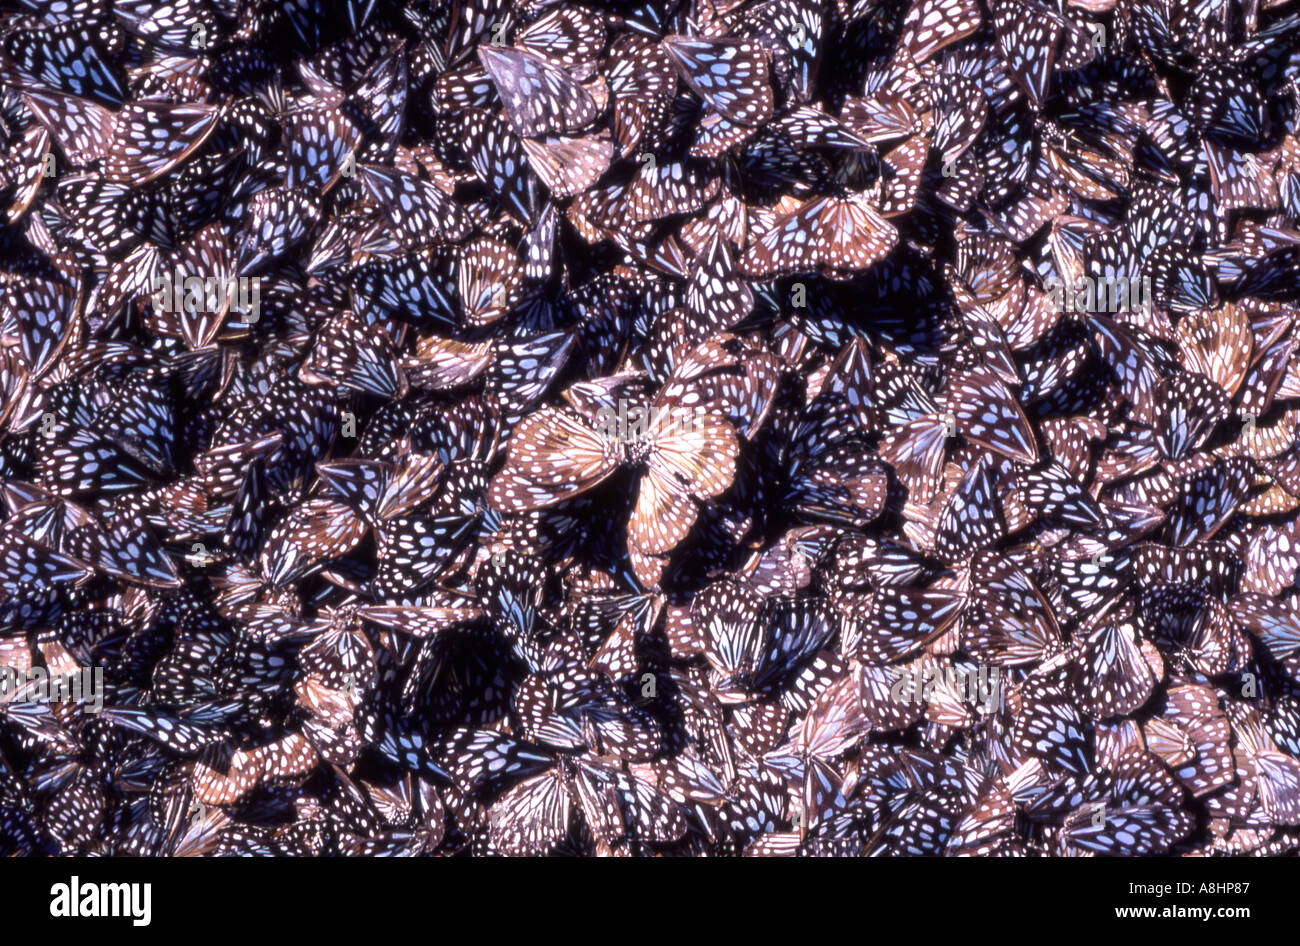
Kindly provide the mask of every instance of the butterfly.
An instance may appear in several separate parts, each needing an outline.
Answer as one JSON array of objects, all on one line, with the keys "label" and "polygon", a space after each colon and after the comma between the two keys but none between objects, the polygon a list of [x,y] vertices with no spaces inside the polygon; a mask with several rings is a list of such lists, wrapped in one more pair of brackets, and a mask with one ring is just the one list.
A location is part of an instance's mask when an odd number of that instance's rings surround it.
[{"label": "butterfly", "polygon": [[974,557],[971,564],[972,600],[970,609],[978,608],[962,626],[963,645],[977,655],[1003,665],[1036,663],[1060,651],[1062,643],[1062,633],[1054,610],[1032,577],[1013,563],[1003,561],[996,554],[981,552]]},{"label": "butterfly", "polygon": [[77,283],[66,278],[55,281],[31,277],[9,282],[0,301],[0,317],[14,320],[19,330],[19,349],[31,375],[39,376],[45,373],[69,339],[75,312],[81,302],[82,290]]},{"label": "butterfly", "polygon": [[326,322],[317,335],[316,344],[301,372],[303,380],[328,382],[343,388],[389,397],[398,396],[406,390],[407,380],[390,338],[380,325],[367,325],[349,311],[339,313]]},{"label": "butterfly", "polygon": [[1182,792],[1151,754],[1134,749],[1124,755],[1113,773],[1110,797],[1104,801],[1087,804],[1066,815],[1060,838],[1065,845],[1104,855],[1134,856],[1165,851],[1191,832],[1194,822],[1189,813],[1178,807],[1182,799]]},{"label": "butterfly", "polygon": [[47,91],[23,93],[26,104],[57,140],[71,162],[79,166],[102,160],[104,177],[109,182],[137,186],[156,179],[170,171],[199,148],[216,128],[222,112],[218,106],[196,103],[129,102],[116,113],[89,100]]},{"label": "butterfly", "polygon": [[399,170],[361,164],[356,167],[356,177],[370,198],[393,215],[396,235],[407,249],[419,249],[436,239],[458,242],[470,235],[472,225],[464,210],[434,184]]},{"label": "butterfly", "polygon": [[304,736],[294,733],[260,746],[227,753],[209,749],[202,761],[195,762],[191,777],[195,799],[207,805],[230,805],[262,785],[274,785],[301,780],[319,763],[319,755]]},{"label": "butterfly", "polygon": [[622,158],[632,154],[644,142],[649,143],[666,117],[677,85],[677,80],[673,61],[664,48],[647,37],[632,32],[617,38],[611,50],[611,62],[606,76],[612,96],[612,132]]},{"label": "butterfly", "polygon": [[522,138],[581,130],[596,118],[598,107],[594,97],[561,65],[528,48],[479,45],[477,55],[497,90],[512,128]]},{"label": "butterfly", "polygon": [[860,661],[872,663],[890,663],[909,655],[944,632],[961,614],[965,604],[961,595],[938,588],[909,588],[890,586],[877,590],[865,600],[853,601],[849,619],[861,623],[857,651]]},{"label": "butterfly", "polygon": [[602,407],[599,428],[573,409],[542,407],[525,417],[515,429],[507,445],[507,463],[489,485],[488,502],[502,511],[524,511],[549,506],[588,491],[615,473],[622,465],[645,464],[637,499],[628,523],[628,546],[645,555],[664,555],[674,550],[689,533],[699,513],[695,502],[720,495],[732,482],[738,448],[737,438],[728,418],[692,408],[670,382],[649,404],[622,402]]},{"label": "butterfly", "polygon": [[996,541],[1004,534],[1005,529],[999,500],[994,488],[993,462],[985,459],[970,466],[945,504],[938,521],[935,533],[935,552],[946,561],[958,561],[975,551]]},{"label": "butterfly", "polygon": [[744,275],[755,278],[794,273],[850,273],[866,269],[889,254],[898,241],[898,232],[862,194],[846,198],[828,197],[815,198],[773,221],[771,225],[758,235],[740,258],[738,265]]},{"label": "butterfly", "polygon": [[744,125],[759,125],[773,116],[774,98],[767,71],[767,58],[760,46],[752,41],[732,39],[693,39],[681,36],[669,36],[662,45],[673,60],[683,81],[714,111],[727,120]]},{"label": "butterfly", "polygon": [[291,187],[311,185],[327,191],[351,168],[355,168],[355,154],[362,140],[362,132],[338,109],[325,104],[308,104],[289,112],[284,118],[284,134],[289,144],[290,165],[286,183]]},{"label": "butterfly", "polygon": [[1163,663],[1157,650],[1148,643],[1144,649],[1139,638],[1136,626],[1128,616],[1120,615],[1105,619],[1096,630],[1090,633],[1082,648],[1076,685],[1083,708],[1094,717],[1104,717],[1129,715],[1146,703],[1163,675]]},{"label": "butterfly", "polygon": [[812,602],[792,603],[769,607],[753,591],[728,580],[710,585],[696,595],[691,604],[691,621],[702,642],[703,653],[711,668],[710,684],[723,705],[742,704],[755,699],[777,684],[824,645],[833,631],[832,623]]},{"label": "butterfly", "polygon": [[489,810],[490,835],[493,846],[509,856],[537,856],[549,853],[572,831],[571,822],[578,813],[598,846],[607,848],[619,842],[638,845],[677,841],[689,827],[678,806],[650,783],[628,773],[619,772],[597,762],[578,759],[569,763],[568,759],[543,774],[524,780],[501,796]]},{"label": "butterfly", "polygon": [[1083,775],[1091,769],[1087,730],[1079,713],[1058,675],[1055,679],[1047,677],[1027,679],[1020,690],[1021,708],[1015,719],[1010,735],[1013,744],[1027,754],[1041,760],[1044,766],[1053,772]]},{"label": "butterfly", "polygon": [[978,5],[967,0],[914,0],[905,14],[899,39],[899,49],[904,50],[914,63],[919,65],[944,48],[975,32],[982,21]]},{"label": "butterfly", "polygon": [[345,505],[325,499],[308,501],[296,507],[268,532],[259,557],[259,564],[268,581],[275,585],[285,585],[350,550],[363,538],[366,530],[363,521]]}]

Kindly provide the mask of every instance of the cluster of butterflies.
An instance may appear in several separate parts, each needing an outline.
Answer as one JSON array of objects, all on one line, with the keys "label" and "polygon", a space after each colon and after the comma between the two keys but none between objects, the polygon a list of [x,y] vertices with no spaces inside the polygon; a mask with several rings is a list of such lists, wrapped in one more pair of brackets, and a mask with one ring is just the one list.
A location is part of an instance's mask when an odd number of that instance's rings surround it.
[{"label": "cluster of butterflies", "polygon": [[[1300,15],[1293,0],[195,0],[8,0],[0,29],[0,665],[20,679],[103,670],[103,698],[42,702],[27,683],[0,696],[0,853],[143,855],[1001,855],[1282,854],[1300,847],[1300,336]],[[156,295],[193,277],[231,291]],[[1050,288],[1083,284],[1100,290],[1067,307]]]}]

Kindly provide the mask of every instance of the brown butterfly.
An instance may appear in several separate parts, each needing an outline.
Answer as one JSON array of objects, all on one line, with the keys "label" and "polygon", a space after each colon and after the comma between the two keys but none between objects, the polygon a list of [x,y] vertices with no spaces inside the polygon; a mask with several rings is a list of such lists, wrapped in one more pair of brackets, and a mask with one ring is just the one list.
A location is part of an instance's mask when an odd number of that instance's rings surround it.
[{"label": "brown butterfly", "polygon": [[819,272],[848,272],[864,270],[887,255],[897,243],[898,232],[862,194],[846,198],[820,197],[806,202],[793,211],[779,218],[751,244],[739,262],[739,269],[745,276],[763,278],[784,273]]},{"label": "brown butterfly", "polygon": [[[642,555],[667,555],[690,533],[698,515],[697,502],[718,496],[733,482],[739,442],[725,411],[711,409],[698,393],[674,378],[648,404],[623,398],[583,411],[547,406],[521,420],[510,439],[506,464],[489,485],[489,503],[500,511],[521,512],[553,505],[592,489],[625,465],[641,471],[637,499],[628,525],[628,545]],[[643,581],[653,570],[648,566],[636,569]]]}]

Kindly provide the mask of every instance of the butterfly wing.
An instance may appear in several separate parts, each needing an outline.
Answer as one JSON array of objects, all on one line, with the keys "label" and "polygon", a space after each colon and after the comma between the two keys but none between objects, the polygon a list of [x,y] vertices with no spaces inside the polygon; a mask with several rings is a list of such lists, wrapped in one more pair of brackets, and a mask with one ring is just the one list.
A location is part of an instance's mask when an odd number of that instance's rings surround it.
[{"label": "butterfly wing", "polygon": [[742,273],[755,279],[790,273],[833,272],[854,272],[867,269],[874,263],[888,255],[898,240],[897,229],[863,198],[839,199],[830,196],[811,200],[777,220],[750,245],[738,264]]},{"label": "butterfly wing", "polygon": [[603,437],[572,413],[551,407],[543,407],[524,418],[512,433],[509,443],[506,464],[490,483],[487,500],[495,509],[524,511],[552,505],[592,488],[612,474],[618,467],[620,456],[616,443]]},{"label": "butterfly wing", "polygon": [[478,57],[491,78],[503,103],[506,114],[517,134],[523,137],[578,131],[591,123],[601,111],[596,102],[583,86],[562,66],[529,49],[480,45],[477,50]]},{"label": "butterfly wing", "polygon": [[669,36],[662,44],[672,58],[685,82],[718,114],[730,121],[751,126],[762,124],[773,116],[774,96],[768,76],[767,56],[760,44],[749,40],[688,38],[680,36]]}]

